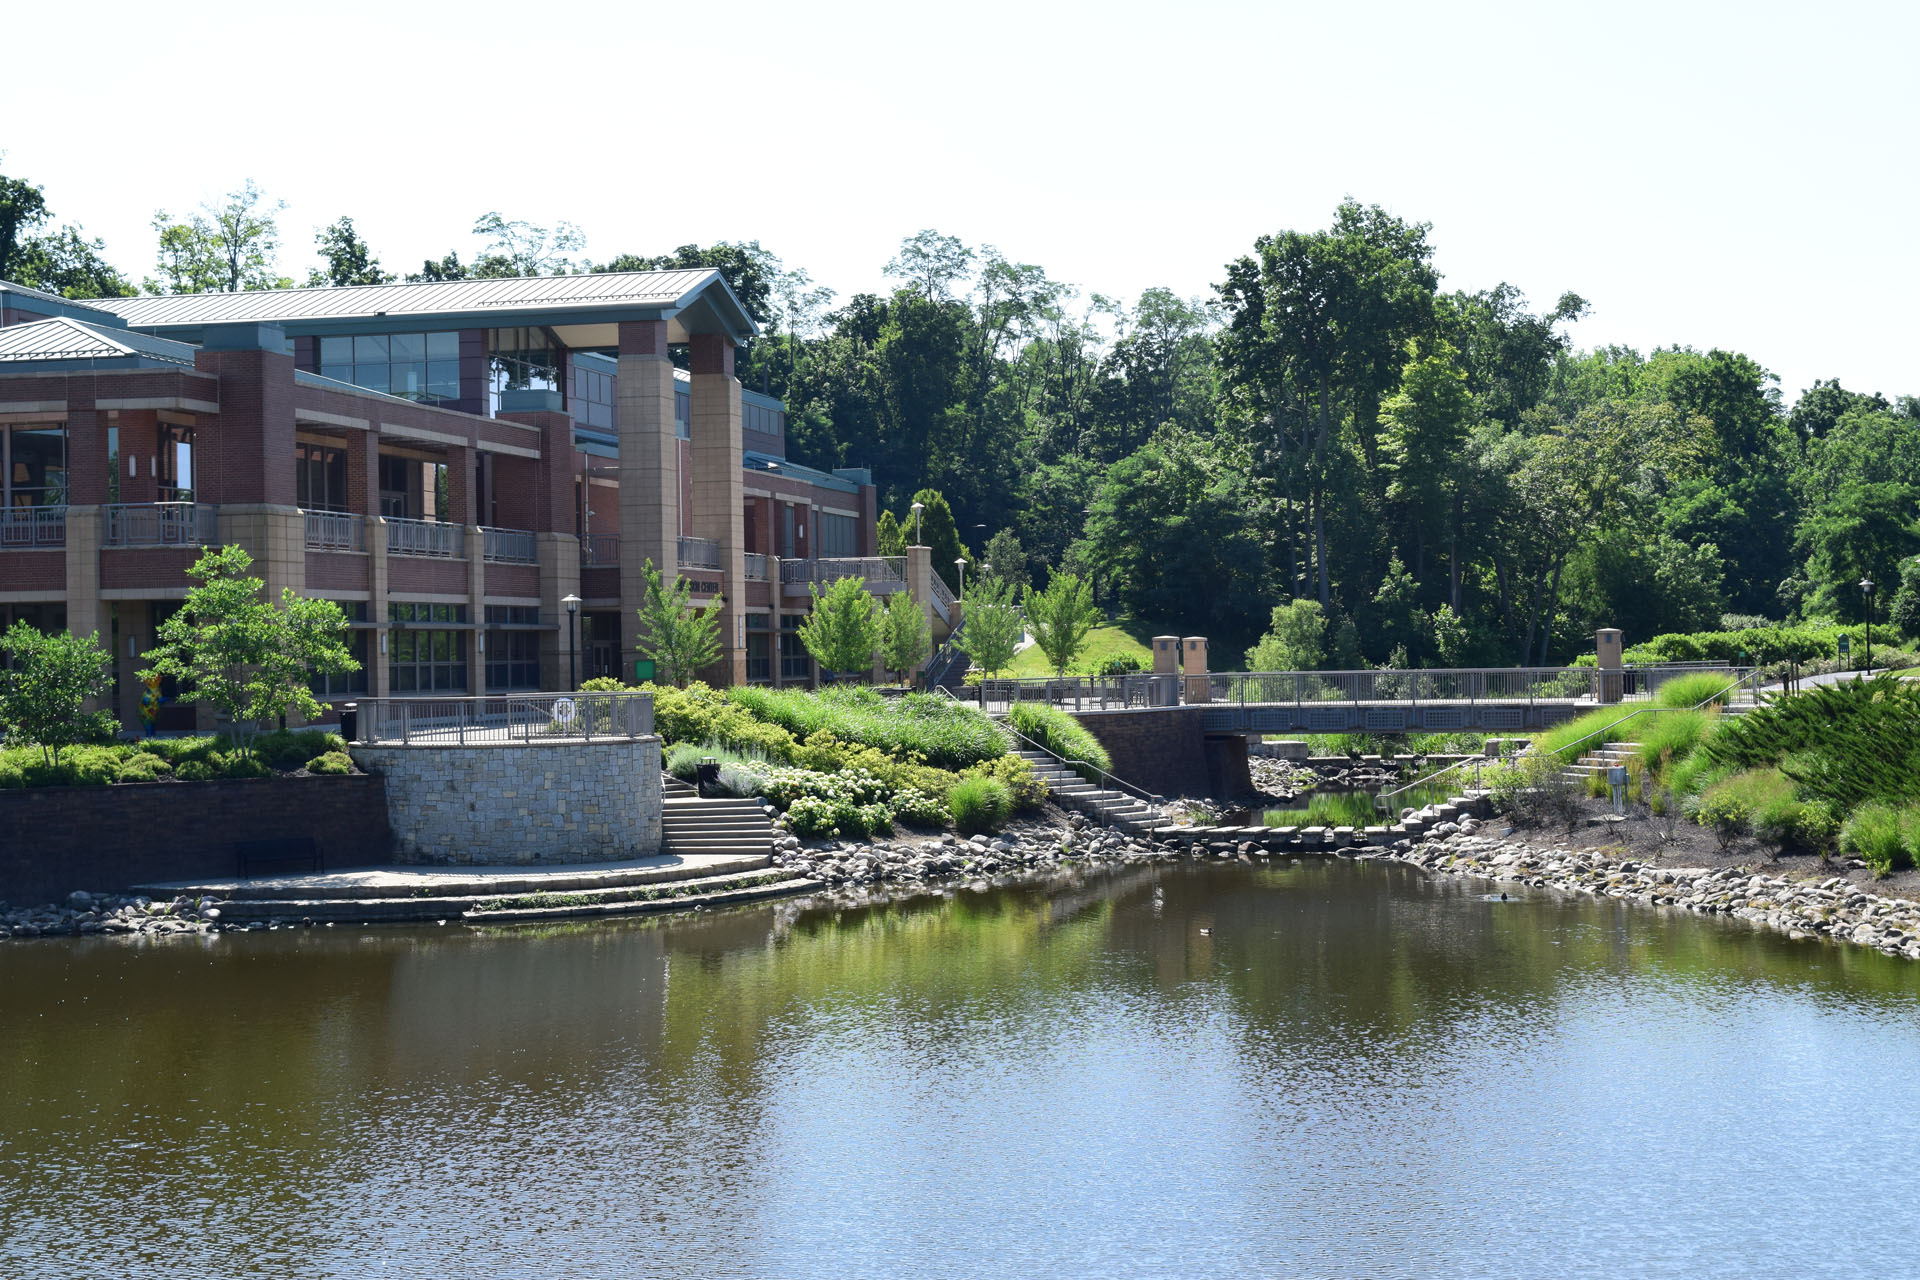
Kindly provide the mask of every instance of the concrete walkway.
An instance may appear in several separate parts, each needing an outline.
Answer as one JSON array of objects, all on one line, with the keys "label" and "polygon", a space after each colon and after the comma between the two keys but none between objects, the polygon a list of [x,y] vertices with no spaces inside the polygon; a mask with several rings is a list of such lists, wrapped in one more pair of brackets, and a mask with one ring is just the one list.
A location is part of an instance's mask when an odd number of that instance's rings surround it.
[{"label": "concrete walkway", "polygon": [[453,897],[577,892],[618,884],[636,884],[713,876],[765,866],[767,856],[687,853],[611,862],[566,865],[541,868],[525,865],[483,866],[433,866],[383,865],[318,872],[166,882],[137,886],[137,891],[151,897],[204,896],[222,898],[358,898]]}]

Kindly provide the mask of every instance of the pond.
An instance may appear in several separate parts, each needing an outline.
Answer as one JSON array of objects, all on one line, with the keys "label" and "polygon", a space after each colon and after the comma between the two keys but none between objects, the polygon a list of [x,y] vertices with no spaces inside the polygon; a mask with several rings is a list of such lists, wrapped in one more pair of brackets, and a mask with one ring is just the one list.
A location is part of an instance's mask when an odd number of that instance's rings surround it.
[{"label": "pond", "polygon": [[1698,918],[1544,895],[1488,902],[1485,886],[1377,864],[1307,860],[1260,869],[1231,865],[1079,872],[1047,884],[958,890],[859,908],[793,902],[725,914],[534,931],[323,929],[148,942],[85,938],[15,942],[0,949],[0,1275],[524,1276],[1427,1275],[1737,1276],[1898,1274],[1920,1228],[1912,1158],[1920,1132],[1920,965]]},{"label": "pond", "polygon": [[[1401,810],[1407,808],[1418,809],[1453,799],[1461,785],[1453,780],[1414,785],[1393,795],[1391,815],[1376,806],[1377,789],[1316,789],[1305,794],[1305,803],[1259,810],[1243,809],[1229,811],[1220,817],[1220,824],[1233,826],[1360,827],[1390,824],[1397,821]],[[1395,788],[1407,785],[1395,782]]]}]

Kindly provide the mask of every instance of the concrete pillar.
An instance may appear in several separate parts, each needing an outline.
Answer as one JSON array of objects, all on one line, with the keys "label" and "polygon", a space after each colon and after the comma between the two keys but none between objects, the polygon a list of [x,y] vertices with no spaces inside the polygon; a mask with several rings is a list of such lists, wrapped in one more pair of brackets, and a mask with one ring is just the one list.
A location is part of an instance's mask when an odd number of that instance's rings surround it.
[{"label": "concrete pillar", "polygon": [[68,631],[77,636],[99,633],[103,644],[111,642],[107,611],[100,598],[99,572],[101,548],[105,531],[104,511],[100,505],[70,506],[66,511],[65,553],[66,615]]},{"label": "concrete pillar", "polygon": [[[557,690],[567,688],[567,667],[570,638],[568,612],[562,602],[567,595],[580,595],[580,543],[570,534],[547,531],[536,534],[536,549],[539,567],[541,620],[558,622],[557,644],[542,645],[541,678],[542,689]],[[576,648],[575,666],[577,679],[585,656]],[[579,637],[575,631],[570,642],[578,647]]]},{"label": "concrete pillar", "polygon": [[728,684],[746,683],[746,656],[744,634],[743,454],[741,389],[733,374],[734,343],[724,335],[692,334],[691,346],[692,531],[719,544],[720,588],[725,600],[720,627],[722,653],[718,666]]},{"label": "concrete pillar", "polygon": [[1596,632],[1596,652],[1598,675],[1595,693],[1596,699],[1603,703],[1615,703],[1621,701],[1624,691],[1623,632],[1615,628],[1602,628]]},{"label": "concrete pillar", "polygon": [[478,695],[486,692],[485,657],[482,648],[485,626],[485,585],[484,534],[479,526],[468,524],[464,530],[468,572],[469,617],[474,626],[473,639],[469,646],[469,671],[468,694]]},{"label": "concrete pillar", "polygon": [[369,591],[368,616],[377,629],[369,641],[368,696],[384,698],[390,696],[390,680],[387,659],[383,646],[389,633],[387,529],[386,520],[376,513],[365,516],[364,540],[369,556]]},{"label": "concrete pillar", "polygon": [[1181,649],[1180,639],[1176,636],[1154,636],[1153,641],[1153,672],[1157,675],[1173,675],[1178,673],[1180,667]]},{"label": "concrete pillar", "polygon": [[[909,545],[906,549],[906,572],[908,593],[927,617],[930,638],[936,646],[940,641],[940,622],[935,610],[932,583],[933,572],[930,547]],[[926,668],[924,662],[914,669],[913,675],[918,675]]]},{"label": "concrete pillar", "polygon": [[1182,701],[1192,704],[1210,702],[1210,689],[1207,677],[1207,638],[1200,636],[1188,636],[1182,642],[1182,664],[1184,692]]},{"label": "concrete pillar", "polygon": [[118,632],[113,661],[117,699],[115,714],[123,726],[136,731],[142,727],[139,715],[140,698],[144,687],[137,674],[146,664],[143,655],[153,647],[154,640],[151,603],[145,601],[120,600],[116,604]]},{"label": "concrete pillar", "polygon": [[644,567],[649,560],[667,582],[678,574],[679,491],[678,444],[674,428],[674,382],[665,321],[620,322],[615,425],[619,436],[621,645],[623,653],[633,653],[638,636],[637,608],[644,597]]},{"label": "concrete pillar", "polygon": [[[220,545],[239,544],[254,558],[249,573],[264,580],[267,598],[278,600],[283,589],[305,594],[305,523],[303,514],[291,505],[248,503],[217,506],[217,538]],[[289,455],[288,472],[293,471]]]},{"label": "concrete pillar", "polygon": [[[438,519],[445,522],[467,525],[480,524],[475,489],[474,466],[474,451],[466,446],[448,445],[446,449],[444,462],[447,469],[447,510],[435,512]],[[423,475],[423,487],[430,493],[433,487],[431,480]]]}]

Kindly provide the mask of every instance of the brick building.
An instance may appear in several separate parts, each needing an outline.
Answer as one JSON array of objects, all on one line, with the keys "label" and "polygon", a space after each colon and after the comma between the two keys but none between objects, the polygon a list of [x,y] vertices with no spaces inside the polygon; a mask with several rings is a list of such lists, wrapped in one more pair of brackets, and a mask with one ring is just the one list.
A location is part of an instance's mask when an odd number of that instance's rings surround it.
[{"label": "brick building", "polygon": [[[740,387],[733,354],[755,327],[717,271],[688,270],[71,301],[0,281],[0,619],[99,634],[115,655],[116,711],[133,724],[142,652],[189,587],[184,572],[208,545],[244,545],[269,587],[337,600],[352,619],[361,673],[332,681],[326,699],[565,688],[570,656],[579,675],[633,674],[643,564],[692,579],[696,601],[725,597],[719,682],[811,683],[818,677],[794,630],[809,606],[808,584],[859,575],[877,595],[913,588],[941,638],[957,613],[918,551],[911,564],[877,557],[875,485],[864,470],[817,471],[785,458],[783,405]],[[193,727],[205,714],[178,701],[163,709],[163,727]]]}]

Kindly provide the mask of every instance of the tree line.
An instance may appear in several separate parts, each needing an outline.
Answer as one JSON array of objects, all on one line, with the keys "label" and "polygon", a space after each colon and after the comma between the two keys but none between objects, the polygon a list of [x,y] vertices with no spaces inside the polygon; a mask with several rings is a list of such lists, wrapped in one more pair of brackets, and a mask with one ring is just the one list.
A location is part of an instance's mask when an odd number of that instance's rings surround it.
[{"label": "tree line", "polygon": [[[1883,607],[1920,545],[1920,401],[1817,382],[1788,407],[1771,372],[1746,353],[1689,347],[1576,349],[1566,332],[1590,307],[1573,291],[1540,309],[1506,283],[1481,292],[1443,289],[1428,225],[1348,199],[1324,227],[1262,235],[1201,295],[1153,287],[1130,301],[1080,289],[997,250],[927,229],[905,239],[884,265],[889,290],[841,298],[753,240],[593,260],[578,229],[482,215],[471,226],[483,249],[425,261],[406,280],[680,267],[719,268],[763,329],[739,358],[741,381],[787,402],[789,455],[817,467],[870,466],[881,489],[883,551],[904,546],[916,500],[936,569],[955,587],[962,569],[1021,585],[1065,570],[1091,583],[1099,602],[1151,630],[1210,633],[1223,648],[1250,645],[1271,629],[1315,636],[1324,663],[1547,664],[1584,650],[1597,626],[1621,626],[1630,638],[1768,621],[1864,620],[1863,577],[1881,584]],[[276,268],[278,206],[250,184],[182,219],[157,214],[161,257],[143,287],[158,292],[291,286]],[[38,188],[0,175],[0,276],[80,296],[133,289],[75,224],[54,225]],[[350,216],[318,231],[312,286],[394,281]]]}]

